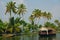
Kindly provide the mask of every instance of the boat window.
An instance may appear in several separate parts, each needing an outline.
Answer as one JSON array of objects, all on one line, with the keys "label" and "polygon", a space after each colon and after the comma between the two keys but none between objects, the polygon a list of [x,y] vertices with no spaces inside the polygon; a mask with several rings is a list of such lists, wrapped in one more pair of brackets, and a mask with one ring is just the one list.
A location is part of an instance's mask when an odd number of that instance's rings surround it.
[{"label": "boat window", "polygon": [[52,30],[48,30],[48,32],[52,32]]}]

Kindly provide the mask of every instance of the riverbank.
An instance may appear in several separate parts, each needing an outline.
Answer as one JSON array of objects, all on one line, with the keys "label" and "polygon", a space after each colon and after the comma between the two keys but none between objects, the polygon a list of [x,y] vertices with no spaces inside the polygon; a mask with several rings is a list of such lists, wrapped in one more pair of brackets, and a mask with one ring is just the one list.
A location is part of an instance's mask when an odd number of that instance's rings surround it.
[{"label": "riverbank", "polygon": [[24,35],[29,35],[38,34],[38,32],[30,32],[28,33],[15,33],[17,34],[13,33],[15,34],[9,33],[10,34],[3,33],[5,34],[0,34],[0,36],[7,37],[19,36]]}]

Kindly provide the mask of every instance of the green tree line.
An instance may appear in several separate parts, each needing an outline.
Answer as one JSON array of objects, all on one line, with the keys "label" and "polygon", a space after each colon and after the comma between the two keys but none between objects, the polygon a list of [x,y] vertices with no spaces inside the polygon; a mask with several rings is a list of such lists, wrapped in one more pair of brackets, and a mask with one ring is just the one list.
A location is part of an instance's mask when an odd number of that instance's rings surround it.
[{"label": "green tree line", "polygon": [[[39,24],[41,25],[38,25],[39,23],[40,18],[43,17],[41,18],[46,18],[47,20],[51,20],[52,16],[53,15],[49,12],[44,11],[46,12],[44,12],[39,9],[35,9],[33,10],[31,16],[30,14],[29,19],[30,23],[28,23],[25,21],[24,20],[24,15],[27,11],[27,9],[25,5],[23,4],[19,4],[18,6],[14,5],[17,3],[15,2],[12,1],[8,2],[6,6],[6,9],[5,16],[7,13],[10,14],[9,22],[5,22],[5,24],[0,18],[0,33],[23,33],[37,31],[39,29],[37,28],[43,27],[43,25]],[[59,25],[60,23],[58,20],[53,21],[57,24],[55,25],[55,24],[47,21],[48,22],[44,22],[44,25],[46,27],[51,27],[57,30],[58,27],[59,29],[60,25]],[[15,19],[14,20],[14,15],[12,18],[12,13],[16,15],[16,14],[20,16],[18,17]],[[21,19],[22,17],[22,21]],[[37,20],[37,24],[36,22]],[[57,25],[58,25],[57,27],[56,25]]]}]

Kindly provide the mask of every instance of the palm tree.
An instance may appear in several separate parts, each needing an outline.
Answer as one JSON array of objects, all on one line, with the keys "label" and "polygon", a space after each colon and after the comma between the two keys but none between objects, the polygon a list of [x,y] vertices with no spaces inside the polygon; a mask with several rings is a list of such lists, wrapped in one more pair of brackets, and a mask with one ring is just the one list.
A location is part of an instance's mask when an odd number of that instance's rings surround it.
[{"label": "palm tree", "polygon": [[57,29],[57,27],[54,23],[48,22],[47,22],[43,25],[46,27],[51,27],[49,28]]},{"label": "palm tree", "polygon": [[10,13],[9,24],[12,28],[13,25],[13,32],[14,30],[14,17],[11,17],[11,14],[12,12],[16,14],[16,5],[15,7],[16,2],[9,1],[11,2],[8,2],[6,6],[6,10],[5,14],[8,13]]},{"label": "palm tree", "polygon": [[21,18],[22,15],[22,18],[24,13],[25,15],[26,10],[26,6],[24,4],[20,4],[18,7],[17,13],[18,13]]},{"label": "palm tree", "polygon": [[34,9],[32,13],[32,15],[33,13],[36,18],[40,18],[41,16],[41,10],[37,9]]},{"label": "palm tree", "polygon": [[[20,17],[21,18],[25,19],[23,17],[24,15],[22,14],[25,14],[26,10],[26,6],[24,4],[20,4],[17,8],[18,8],[17,13]],[[23,26],[22,29],[24,28]],[[23,25],[24,27],[24,24]]]},{"label": "palm tree", "polygon": [[16,9],[15,2],[9,1],[11,2],[8,2],[6,6],[6,10],[5,14],[8,13],[10,13],[10,18],[11,16],[12,11],[14,13],[16,13]]},{"label": "palm tree", "polygon": [[47,17],[47,12],[45,11],[46,12],[42,12],[42,17],[45,18]]},{"label": "palm tree", "polygon": [[[32,15],[33,13],[36,20],[39,20],[42,14],[41,15],[41,10],[37,9],[34,9],[32,13]],[[37,19],[37,18],[38,18],[39,19]]]},{"label": "palm tree", "polygon": [[32,25],[34,25],[34,20],[35,18],[33,14],[29,17],[29,19]]},{"label": "palm tree", "polygon": [[60,22],[57,18],[54,22],[57,24],[57,31],[60,31]]},{"label": "palm tree", "polygon": [[48,20],[52,18],[52,14],[49,12],[48,11],[47,18]]},{"label": "palm tree", "polygon": [[56,19],[54,22],[58,24],[59,22],[60,21]]},{"label": "palm tree", "polygon": [[60,21],[56,19],[54,22],[58,25],[59,28],[60,26]]},{"label": "palm tree", "polygon": [[[42,17],[45,19],[47,19],[47,12],[45,11],[46,12],[42,12]],[[46,21],[47,20],[44,20],[44,24]]]},{"label": "palm tree", "polygon": [[[42,13],[42,17],[48,20],[50,20],[52,16],[50,12],[47,13],[46,11]],[[46,20],[45,21],[46,23]]]}]

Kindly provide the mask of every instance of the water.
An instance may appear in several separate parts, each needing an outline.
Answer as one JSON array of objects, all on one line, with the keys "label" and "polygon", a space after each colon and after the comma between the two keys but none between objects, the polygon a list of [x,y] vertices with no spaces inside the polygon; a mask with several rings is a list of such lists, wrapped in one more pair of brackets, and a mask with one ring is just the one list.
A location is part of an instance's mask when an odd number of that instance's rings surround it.
[{"label": "water", "polygon": [[41,37],[37,34],[25,35],[16,36],[12,37],[7,37],[7,38],[0,36],[0,40],[60,40],[60,33],[57,33],[56,36],[45,37]]}]

